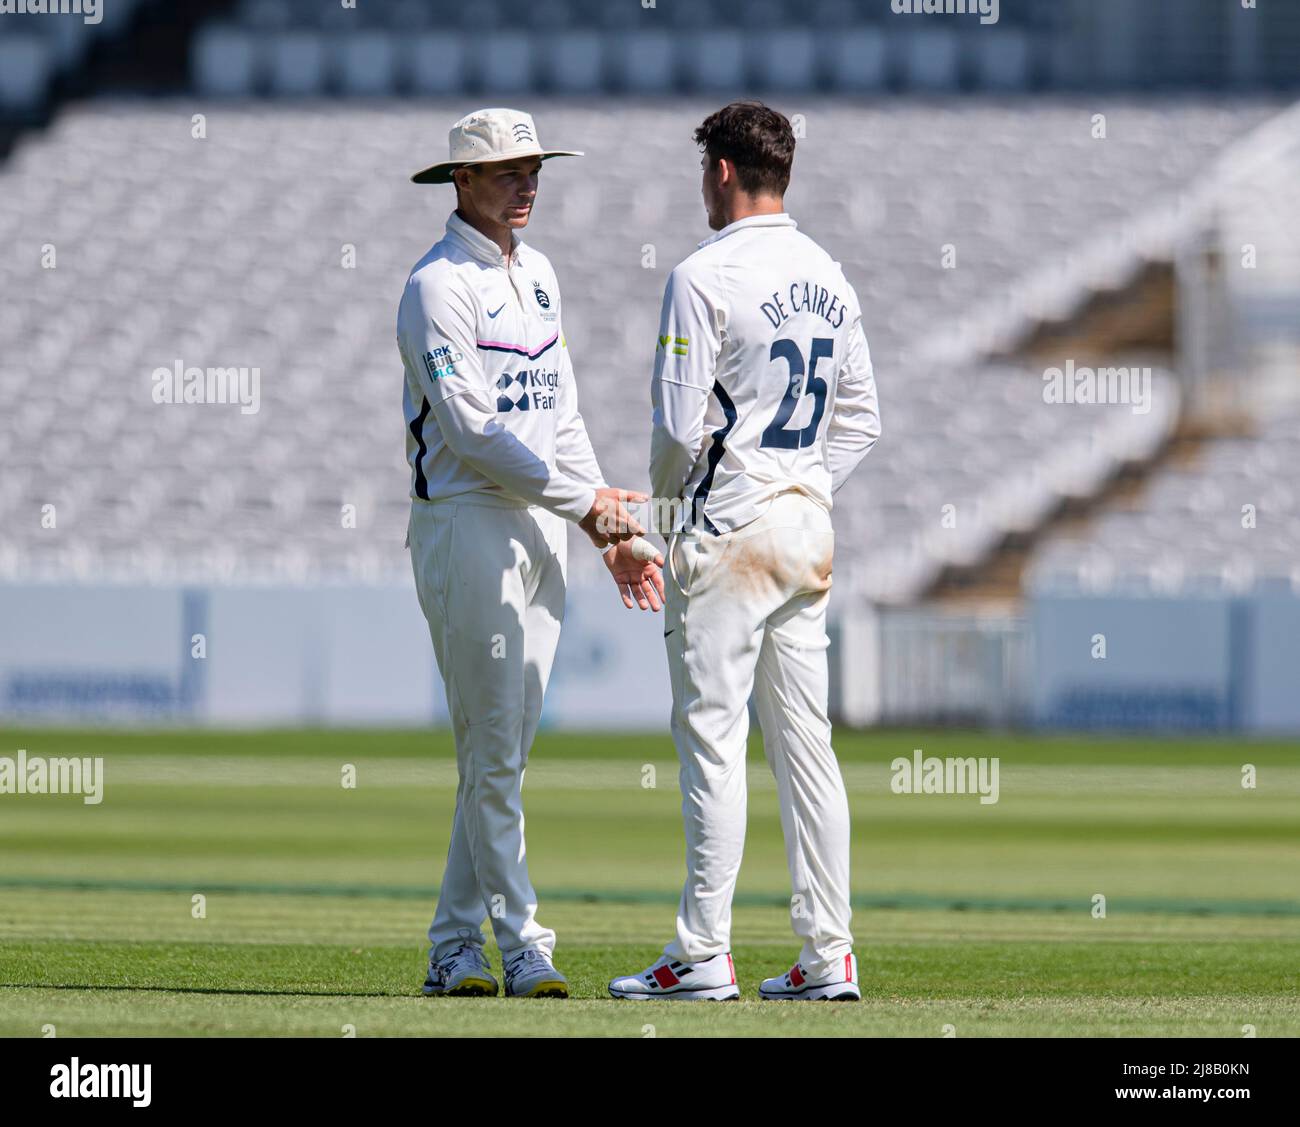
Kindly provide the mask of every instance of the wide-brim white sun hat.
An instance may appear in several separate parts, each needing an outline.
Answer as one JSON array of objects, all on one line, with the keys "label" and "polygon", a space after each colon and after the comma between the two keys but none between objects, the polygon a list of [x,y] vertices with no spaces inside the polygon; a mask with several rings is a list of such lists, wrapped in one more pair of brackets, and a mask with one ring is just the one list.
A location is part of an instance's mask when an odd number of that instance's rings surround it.
[{"label": "wide-brim white sun hat", "polygon": [[532,116],[509,108],[489,108],[470,113],[454,124],[449,133],[450,159],[430,166],[412,175],[410,179],[416,183],[451,183],[454,170],[468,165],[535,156],[545,159],[558,156],[583,156],[583,152],[564,150],[543,150],[540,146]]}]

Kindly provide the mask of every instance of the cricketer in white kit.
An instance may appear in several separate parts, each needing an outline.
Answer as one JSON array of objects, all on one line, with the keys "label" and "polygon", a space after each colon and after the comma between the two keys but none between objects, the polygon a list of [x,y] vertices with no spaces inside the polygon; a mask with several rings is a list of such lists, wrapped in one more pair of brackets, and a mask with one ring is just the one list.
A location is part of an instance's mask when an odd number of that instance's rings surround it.
[{"label": "cricketer in white kit", "polygon": [[[408,540],[417,590],[443,678],[455,738],[459,782],[445,872],[428,937],[431,945],[425,994],[461,996],[499,992],[484,952],[483,920],[489,917],[502,955],[506,995],[567,997],[567,981],[552,963],[555,933],[540,924],[526,858],[521,786],[560,632],[565,600],[566,520],[577,522],[599,548],[642,530],[622,504],[646,497],[606,486],[578,409],[574,373],[563,332],[560,286],[546,257],[517,238],[532,212],[542,159],[574,153],[541,150],[531,116],[503,108],[468,114],[450,130],[451,158],[413,175],[416,183],[455,183],[458,201],[443,238],[412,268],[398,312],[397,339],[405,370],[406,449],[413,479]],[[638,562],[632,583],[661,586],[656,565]],[[619,564],[625,586],[630,568]]]},{"label": "cricketer in white kit", "polygon": [[735,103],[710,116],[694,135],[704,150],[703,195],[713,235],[671,273],[664,297],[652,384],[653,426],[650,471],[653,496],[680,499],[680,519],[670,539],[665,638],[673,691],[672,731],[680,759],[687,870],[674,939],[651,968],[610,982],[614,997],[721,1001],[740,997],[731,952],[731,907],[745,836],[747,703],[753,691],[768,763],[775,775],[792,888],[791,921],[803,948],[790,971],[760,984],[763,999],[860,999],[850,925],[848,803],[831,742],[825,624],[833,558],[832,498],[881,433],[875,383],[858,300],[836,261],[800,231],[783,208],[795,143],[788,119],[759,103]]}]

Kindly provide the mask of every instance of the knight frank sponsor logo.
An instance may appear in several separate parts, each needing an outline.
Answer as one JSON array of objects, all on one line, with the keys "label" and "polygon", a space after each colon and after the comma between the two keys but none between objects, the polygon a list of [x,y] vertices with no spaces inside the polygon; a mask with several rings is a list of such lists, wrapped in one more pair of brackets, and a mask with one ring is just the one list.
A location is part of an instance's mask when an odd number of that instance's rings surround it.
[{"label": "knight frank sponsor logo", "polygon": [[513,373],[505,373],[497,381],[498,398],[497,412],[551,409],[555,408],[558,370],[526,369]]},{"label": "knight frank sponsor logo", "polygon": [[171,367],[158,367],[150,374],[153,381],[152,398],[156,404],[239,404],[242,414],[256,414],[260,409],[260,367],[234,367],[186,367],[181,359],[176,359]]},{"label": "knight frank sponsor logo", "polygon": [[980,804],[993,804],[998,801],[1000,759],[984,757],[925,757],[921,749],[915,749],[912,758],[898,757],[891,762],[891,790],[896,794],[979,794]]},{"label": "knight frank sponsor logo", "polygon": [[28,756],[26,750],[18,750],[16,758],[0,757],[0,795],[82,795],[85,805],[99,804],[103,798],[103,758],[47,758],[39,756]]},{"label": "knight frank sponsor logo", "polygon": [[59,1063],[51,1067],[50,1095],[54,1098],[130,1099],[134,1107],[149,1107],[151,1102],[151,1064],[103,1064],[81,1063],[80,1058],[73,1056],[68,1064]]}]

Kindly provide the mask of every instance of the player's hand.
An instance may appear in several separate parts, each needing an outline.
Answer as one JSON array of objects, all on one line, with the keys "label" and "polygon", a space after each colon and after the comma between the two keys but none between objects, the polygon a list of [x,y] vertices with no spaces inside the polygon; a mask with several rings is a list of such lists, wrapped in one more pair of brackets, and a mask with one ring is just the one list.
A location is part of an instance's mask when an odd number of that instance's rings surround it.
[{"label": "player's hand", "polygon": [[661,553],[652,561],[641,561],[634,558],[629,541],[609,546],[603,553],[603,558],[613,578],[626,607],[631,610],[636,604],[643,610],[661,611],[666,596],[661,569],[665,561]]},{"label": "player's hand", "polygon": [[626,502],[639,503],[649,499],[647,494],[617,488],[607,487],[596,490],[595,500],[587,515],[579,522],[579,526],[588,536],[596,547],[603,549],[613,543],[629,540],[644,533],[644,529],[631,515],[625,507]]}]

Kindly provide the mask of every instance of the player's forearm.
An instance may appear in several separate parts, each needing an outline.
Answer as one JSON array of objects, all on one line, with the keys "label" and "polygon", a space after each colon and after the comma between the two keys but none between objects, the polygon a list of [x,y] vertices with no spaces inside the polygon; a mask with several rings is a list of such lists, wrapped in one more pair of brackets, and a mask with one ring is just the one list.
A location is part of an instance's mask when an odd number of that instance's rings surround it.
[{"label": "player's forearm", "polygon": [[561,333],[561,361],[559,403],[556,436],[556,462],[559,469],[570,477],[595,489],[608,488],[608,483],[601,471],[583,418],[578,408],[577,383],[567,342]]},{"label": "player's forearm", "polygon": [[434,412],[447,445],[461,460],[509,493],[531,504],[536,504],[575,522],[586,516],[595,500],[595,489],[557,468],[553,469],[501,425],[492,414],[474,403],[467,393],[435,405]]},{"label": "player's forearm", "polygon": [[880,419],[873,386],[856,394],[836,399],[834,411],[827,435],[827,463],[832,479],[832,493],[840,488],[875,444],[881,434]]},{"label": "player's forearm", "polygon": [[608,482],[601,471],[593,453],[589,447],[585,454],[570,452],[563,455],[557,452],[557,469],[570,479],[594,490],[608,487]]},{"label": "player's forearm", "polygon": [[556,461],[558,469],[567,476],[594,489],[607,487],[608,483],[601,471],[595,453],[581,416],[576,415],[557,436]]},{"label": "player's forearm", "polygon": [[680,497],[696,461],[698,453],[698,443],[686,438],[676,436],[660,426],[656,417],[651,441],[650,476],[652,497],[673,499]]},{"label": "player's forearm", "polygon": [[680,496],[698,457],[703,441],[707,394],[699,388],[656,378],[652,383],[652,429],[650,471],[652,495],[659,498],[675,498]]}]

